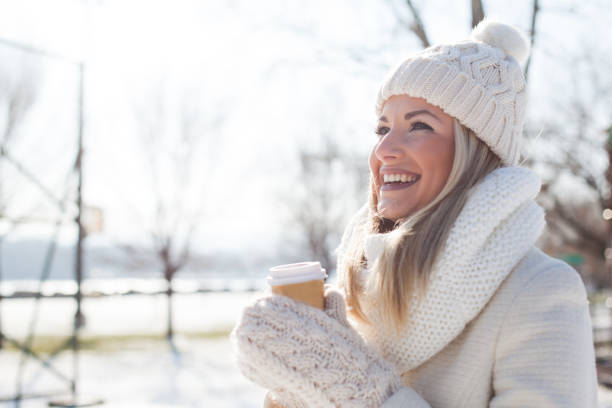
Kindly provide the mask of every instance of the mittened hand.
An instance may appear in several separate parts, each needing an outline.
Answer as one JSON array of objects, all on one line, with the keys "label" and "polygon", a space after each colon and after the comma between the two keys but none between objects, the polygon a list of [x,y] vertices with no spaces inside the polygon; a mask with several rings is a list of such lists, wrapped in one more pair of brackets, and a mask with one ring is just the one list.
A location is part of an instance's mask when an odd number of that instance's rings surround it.
[{"label": "mittened hand", "polygon": [[292,404],[289,408],[306,406],[311,407],[377,407],[402,386],[393,367],[368,347],[347,321],[344,300],[340,293],[328,287],[326,291],[325,311],[319,310],[284,296],[269,296],[261,298],[245,309],[241,318],[231,334],[238,365],[245,376],[261,386],[282,394],[277,396],[284,403]]},{"label": "mittened hand", "polygon": [[346,306],[345,302],[344,297],[341,292],[336,289],[330,285],[325,285],[325,300],[324,305],[325,309],[325,313],[336,320],[345,327],[352,328],[350,324],[347,319],[346,312]]}]

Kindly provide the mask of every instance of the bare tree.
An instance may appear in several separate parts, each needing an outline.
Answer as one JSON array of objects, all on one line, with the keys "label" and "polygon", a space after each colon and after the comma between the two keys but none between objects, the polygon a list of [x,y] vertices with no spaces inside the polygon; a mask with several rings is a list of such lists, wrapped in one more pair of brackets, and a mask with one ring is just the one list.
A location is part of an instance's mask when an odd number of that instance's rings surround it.
[{"label": "bare tree", "polygon": [[303,145],[298,148],[298,173],[296,179],[300,181],[288,193],[292,196],[284,196],[289,212],[289,224],[295,226],[300,237],[303,237],[303,247],[306,254],[313,259],[319,261],[327,271],[333,272],[336,264],[333,252],[337,245],[346,222],[356,209],[356,204],[365,201],[365,189],[368,177],[367,158],[347,153],[329,131],[321,131],[322,142],[320,147],[308,147]]},{"label": "bare tree", "polygon": [[167,285],[167,338],[171,343],[174,335],[172,299],[173,293],[173,280],[177,273],[184,268],[193,257],[193,236],[201,224],[207,198],[205,191],[210,175],[212,156],[201,152],[206,149],[207,132],[211,132],[221,124],[221,116],[217,115],[205,124],[202,120],[206,117],[194,93],[184,92],[175,97],[166,88],[162,82],[145,101],[136,108],[138,136],[146,164],[151,189],[152,217],[142,223],[150,240],[150,245],[121,245],[134,264],[143,267],[155,264],[159,266]]},{"label": "bare tree", "polygon": [[[587,255],[594,264],[602,266],[590,275],[599,289],[605,283],[610,284],[611,248],[612,231],[609,211],[612,207],[611,193],[612,187],[612,171],[610,167],[612,152],[610,129],[604,129],[600,112],[605,111],[612,102],[612,83],[606,83],[600,75],[571,72],[573,78],[577,78],[574,86],[565,90],[563,101],[557,101],[557,113],[562,120],[555,117],[549,118],[542,132],[542,138],[548,144],[556,148],[552,153],[545,156],[528,158],[525,165],[543,167],[547,176],[543,179],[542,201],[547,211],[548,228],[550,233],[548,239],[560,248],[564,248]],[[598,55],[576,57],[580,62],[590,65],[588,58],[597,58],[598,64],[592,67],[612,67],[612,61]],[[577,194],[568,194],[562,186],[567,185],[567,180],[572,181],[574,186],[580,186],[584,197],[581,201],[576,198]]]}]

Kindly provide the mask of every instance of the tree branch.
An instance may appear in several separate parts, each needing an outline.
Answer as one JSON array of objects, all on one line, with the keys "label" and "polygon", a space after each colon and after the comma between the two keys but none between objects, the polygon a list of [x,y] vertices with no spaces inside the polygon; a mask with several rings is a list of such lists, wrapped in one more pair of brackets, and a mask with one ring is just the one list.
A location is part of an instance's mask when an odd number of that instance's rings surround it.
[{"label": "tree branch", "polygon": [[589,229],[580,223],[575,217],[571,216],[564,206],[562,204],[557,197],[554,197],[554,210],[559,216],[565,222],[578,233],[579,239],[572,243],[575,245],[577,244],[583,249],[587,249],[602,257],[606,247],[606,239],[598,236]]},{"label": "tree branch", "polygon": [[419,12],[414,6],[411,0],[406,0],[406,4],[410,10],[413,17],[413,23],[409,27],[412,32],[418,37],[422,45],[425,49],[431,45],[427,36],[424,25]]},{"label": "tree branch", "polygon": [[482,0],[471,0],[472,21],[471,26],[473,28],[481,21],[484,19],[484,10],[482,2]]},{"label": "tree branch", "polygon": [[533,52],[534,42],[535,44],[536,28],[537,16],[539,12],[540,8],[539,4],[539,0],[533,0],[532,14],[530,28],[530,42],[531,50],[527,59],[524,70],[524,76],[527,81],[531,59]]}]

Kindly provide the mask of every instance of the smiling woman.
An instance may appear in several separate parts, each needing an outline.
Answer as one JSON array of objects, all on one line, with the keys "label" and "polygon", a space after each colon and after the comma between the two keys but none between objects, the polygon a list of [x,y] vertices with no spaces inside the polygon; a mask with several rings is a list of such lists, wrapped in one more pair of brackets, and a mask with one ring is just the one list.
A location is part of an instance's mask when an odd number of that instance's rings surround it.
[{"label": "smiling woman", "polygon": [[543,407],[597,407],[597,382],[591,323],[585,287],[575,269],[547,255],[535,246],[546,224],[543,209],[535,201],[541,187],[540,177],[532,170],[519,165],[525,109],[526,85],[520,65],[530,50],[527,40],[513,27],[486,20],[477,25],[469,40],[434,46],[408,57],[391,70],[380,86],[376,101],[377,137],[369,157],[371,195],[347,227],[338,250],[339,293],[328,287],[323,312],[283,297],[264,297],[246,309],[232,336],[237,346],[238,361],[246,376],[275,392],[284,407],[477,407],[488,408],[534,406]]}]

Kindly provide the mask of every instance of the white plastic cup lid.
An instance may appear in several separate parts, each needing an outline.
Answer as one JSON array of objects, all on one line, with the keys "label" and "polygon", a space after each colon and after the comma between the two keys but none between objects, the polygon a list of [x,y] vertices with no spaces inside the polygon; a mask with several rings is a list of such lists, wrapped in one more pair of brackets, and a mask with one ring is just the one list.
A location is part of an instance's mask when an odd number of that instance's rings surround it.
[{"label": "white plastic cup lid", "polygon": [[325,279],[327,276],[325,269],[321,267],[320,262],[301,262],[297,263],[279,265],[269,269],[267,281],[269,285],[274,286],[298,283],[321,279]]}]

